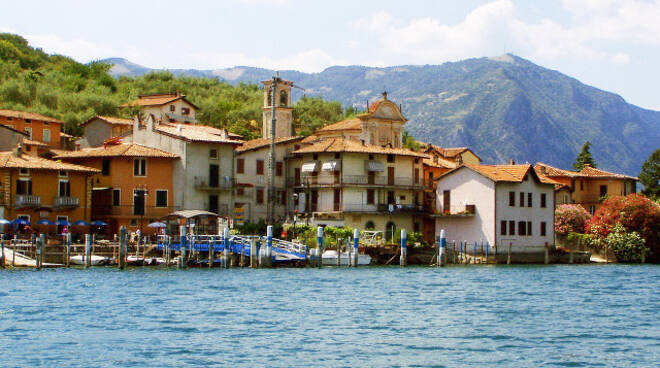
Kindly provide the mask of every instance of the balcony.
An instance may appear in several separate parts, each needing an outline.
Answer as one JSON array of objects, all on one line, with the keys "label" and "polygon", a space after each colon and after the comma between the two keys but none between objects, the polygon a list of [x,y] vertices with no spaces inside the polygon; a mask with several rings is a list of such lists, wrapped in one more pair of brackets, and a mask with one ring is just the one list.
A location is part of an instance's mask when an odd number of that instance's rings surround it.
[{"label": "balcony", "polygon": [[79,206],[79,197],[59,196],[53,198],[53,207],[56,209],[66,209],[75,208]]},{"label": "balcony", "polygon": [[15,207],[18,208],[22,208],[39,207],[41,204],[40,196],[30,195],[16,195],[15,198]]},{"label": "balcony", "polygon": [[443,211],[439,213],[435,213],[432,217],[441,217],[445,218],[452,217],[474,217],[476,212],[476,206],[472,204],[466,204],[460,205],[451,206],[447,209],[443,209]]},{"label": "balcony", "polygon": [[341,176],[327,175],[319,175],[317,176],[304,176],[298,181],[293,178],[288,178],[287,183],[290,186],[302,187],[351,185],[355,186],[386,187],[405,187],[411,189],[417,189],[432,188],[432,181],[415,180],[411,177],[396,177],[378,176],[358,175],[345,175]]},{"label": "balcony", "polygon": [[407,213],[420,213],[424,211],[423,205],[407,204],[394,204],[390,205],[386,204],[378,204],[378,212]]},{"label": "balcony", "polygon": [[212,192],[217,191],[231,190],[234,186],[234,181],[232,178],[227,176],[212,180],[208,177],[204,177],[194,176],[194,188],[198,190],[208,191]]}]

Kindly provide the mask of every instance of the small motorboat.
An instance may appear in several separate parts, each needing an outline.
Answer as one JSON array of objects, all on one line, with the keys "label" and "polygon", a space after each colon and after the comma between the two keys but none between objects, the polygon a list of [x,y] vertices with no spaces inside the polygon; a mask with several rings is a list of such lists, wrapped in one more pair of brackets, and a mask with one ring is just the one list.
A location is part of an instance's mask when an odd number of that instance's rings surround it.
[{"label": "small motorboat", "polygon": [[145,257],[135,256],[131,255],[133,256],[127,256],[127,264],[130,265],[151,266],[155,266],[163,264],[165,264],[165,260],[163,258],[155,257]]},{"label": "small motorboat", "polygon": [[[332,266],[337,264],[338,254],[336,250],[325,250],[322,255],[322,265]],[[366,254],[362,254],[358,253],[358,266],[369,265],[371,262],[371,257]],[[340,266],[349,266],[349,253],[345,252],[341,252]]]},{"label": "small motorboat", "polygon": [[[95,255],[91,255],[90,257],[89,255],[90,261],[90,265],[95,266],[106,265],[110,263],[110,259],[108,257],[104,257]],[[76,265],[85,265],[86,261],[85,256],[81,255],[76,255],[78,256],[71,256],[70,259],[70,263]]]}]

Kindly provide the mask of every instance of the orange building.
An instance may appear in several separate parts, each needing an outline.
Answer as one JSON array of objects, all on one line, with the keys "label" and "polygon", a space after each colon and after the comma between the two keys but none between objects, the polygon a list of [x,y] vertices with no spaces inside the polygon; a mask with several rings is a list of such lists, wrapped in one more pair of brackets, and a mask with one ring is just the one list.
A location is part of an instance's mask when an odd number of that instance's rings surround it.
[{"label": "orange building", "polygon": [[63,148],[60,135],[63,122],[47,116],[30,112],[11,110],[0,110],[0,124],[8,126],[20,131],[24,131],[29,135],[28,139],[32,141],[40,142],[46,145],[50,148],[59,149]]},{"label": "orange building", "polygon": [[22,218],[34,224],[40,220],[48,220],[54,222],[58,220],[66,220],[72,222],[80,220],[90,222],[92,189],[90,176],[98,171],[91,168],[77,165],[59,162],[25,154],[19,147],[12,151],[0,152],[0,218],[11,220]]},{"label": "orange building", "polygon": [[556,204],[568,204],[572,203],[581,205],[592,214],[599,208],[605,196],[620,195],[624,196],[636,192],[636,184],[639,178],[605,171],[594,168],[587,164],[582,170],[576,171],[564,170],[541,163],[537,163],[534,168],[543,175],[555,181],[564,185],[564,187],[556,186]]},{"label": "orange building", "polygon": [[93,177],[93,200],[92,219],[107,222],[107,234],[117,234],[121,226],[126,226],[129,231],[141,230],[142,234],[154,233],[157,229],[149,228],[147,225],[177,210],[173,205],[173,183],[172,179],[174,162],[179,157],[164,151],[136,144],[114,144],[100,147],[90,148],[69,152],[63,152],[56,158],[69,162],[88,166],[99,170]]}]

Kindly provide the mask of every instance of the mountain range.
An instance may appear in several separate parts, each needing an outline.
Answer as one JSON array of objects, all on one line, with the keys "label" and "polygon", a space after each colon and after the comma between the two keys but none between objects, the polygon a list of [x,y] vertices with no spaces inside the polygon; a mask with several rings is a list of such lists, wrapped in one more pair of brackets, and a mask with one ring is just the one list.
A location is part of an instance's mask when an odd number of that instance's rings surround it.
[{"label": "mountain range", "polygon": [[[644,109],[626,102],[621,96],[586,85],[557,71],[544,68],[514,55],[506,54],[498,57],[470,59],[438,65],[408,65],[378,68],[362,66],[332,66],[319,73],[305,73],[291,70],[279,71],[280,76],[293,81],[305,90],[296,92],[294,98],[302,93],[339,101],[345,106],[366,107],[369,101],[376,101],[386,89],[389,98],[401,104],[404,115],[409,119],[406,128],[416,139],[447,147],[468,146],[487,163],[504,163],[512,159],[518,162],[542,162],[569,170],[582,145],[587,141],[592,142],[592,154],[599,168],[637,176],[642,164],[660,144],[660,112]],[[213,70],[173,69],[169,71],[176,75],[216,78],[231,83],[258,83],[273,76],[276,71],[259,68],[238,66],[230,68]],[[115,76],[138,76],[155,70],[120,58],[109,58],[101,61],[114,65],[109,72]]]}]

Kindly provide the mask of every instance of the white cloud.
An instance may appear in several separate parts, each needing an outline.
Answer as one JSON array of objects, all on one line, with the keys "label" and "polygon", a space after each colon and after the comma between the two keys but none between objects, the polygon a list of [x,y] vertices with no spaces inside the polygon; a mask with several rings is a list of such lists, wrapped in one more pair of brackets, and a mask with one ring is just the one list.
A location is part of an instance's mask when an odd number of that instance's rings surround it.
[{"label": "white cloud", "polygon": [[217,68],[224,68],[238,65],[260,67],[279,70],[296,70],[306,72],[318,72],[331,65],[347,65],[346,61],[332,57],[322,49],[309,49],[281,58],[274,58],[261,56],[255,57],[240,53],[227,54],[208,52],[191,54],[186,60],[198,67]]},{"label": "white cloud", "polygon": [[[547,18],[531,23],[523,20],[517,15],[514,3],[510,0],[495,0],[474,9],[458,24],[447,24],[430,17],[421,17],[402,22],[388,12],[380,11],[367,18],[353,22],[354,27],[369,34],[376,34],[380,43],[380,53],[387,56],[399,55],[418,63],[435,63],[483,55],[496,55],[508,51],[540,59],[555,59],[573,57],[590,60],[602,60],[617,64],[627,64],[631,59],[626,53],[610,50],[629,42],[650,45],[660,45],[660,0],[652,3],[633,0],[623,2],[606,0],[565,0],[563,4],[565,10],[570,14],[571,21],[568,26]],[[605,50],[599,48],[599,41],[606,41],[611,49]]]}]

